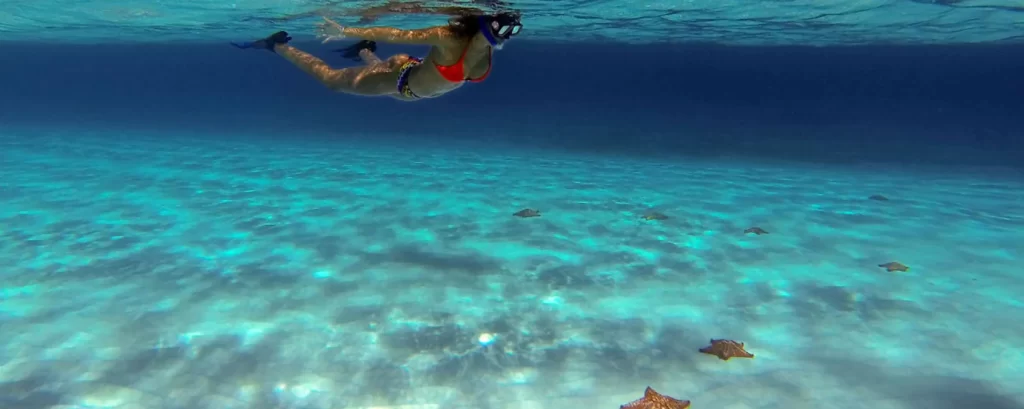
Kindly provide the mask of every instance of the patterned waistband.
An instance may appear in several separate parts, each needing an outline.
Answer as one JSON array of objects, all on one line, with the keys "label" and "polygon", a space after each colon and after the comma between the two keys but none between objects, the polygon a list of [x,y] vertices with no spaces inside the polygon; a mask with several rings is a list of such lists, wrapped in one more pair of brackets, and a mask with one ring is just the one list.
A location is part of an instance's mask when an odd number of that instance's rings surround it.
[{"label": "patterned waistband", "polygon": [[408,61],[401,66],[399,77],[397,83],[397,89],[400,94],[408,98],[421,98],[413,92],[409,86],[408,79],[412,68],[421,64],[422,60],[411,56]]}]

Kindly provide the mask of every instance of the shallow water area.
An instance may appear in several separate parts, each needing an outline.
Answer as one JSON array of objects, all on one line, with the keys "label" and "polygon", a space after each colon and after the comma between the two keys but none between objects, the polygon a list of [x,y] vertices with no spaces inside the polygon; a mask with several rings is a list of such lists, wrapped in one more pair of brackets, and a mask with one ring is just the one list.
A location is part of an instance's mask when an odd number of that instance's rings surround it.
[{"label": "shallow water area", "polygon": [[[315,143],[122,135],[114,145],[110,136],[6,130],[0,136],[5,158],[0,164],[0,298],[0,404],[13,408],[436,408],[614,407],[640,397],[645,386],[693,403],[693,408],[1018,408],[1024,394],[1019,378],[1024,366],[1019,339],[1024,338],[1018,251],[1024,226],[1021,180],[994,172],[952,176],[929,168],[832,167],[719,159],[659,160],[505,149],[357,143],[350,140]],[[756,358],[723,360],[696,352],[713,337],[742,341]],[[876,266],[893,260],[910,266],[909,272],[888,272]],[[527,207],[542,210],[542,217],[519,219],[511,213]],[[649,210],[666,214],[667,220],[641,221]],[[743,235],[750,226],[764,227],[768,235]]]}]

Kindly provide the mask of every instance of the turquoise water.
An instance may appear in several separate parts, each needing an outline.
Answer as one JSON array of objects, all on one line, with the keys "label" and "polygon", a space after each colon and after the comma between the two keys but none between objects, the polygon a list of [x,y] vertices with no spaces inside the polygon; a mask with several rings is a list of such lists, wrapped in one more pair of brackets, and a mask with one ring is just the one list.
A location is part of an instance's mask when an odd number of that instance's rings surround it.
[{"label": "turquoise water", "polygon": [[331,0],[247,1],[189,0],[174,2],[144,2],[125,0],[5,0],[5,8],[0,11],[0,26],[6,34],[0,41],[44,41],[64,44],[89,43],[161,43],[238,41],[238,35],[265,36],[271,28],[305,33],[323,14],[356,24],[406,27],[423,24],[431,18],[442,22],[452,6],[488,12],[513,9],[525,12],[530,38],[575,43],[632,44],[710,42],[730,44],[763,45],[937,44],[1017,42],[1021,41],[1021,13],[1024,7],[1018,0],[794,0],[766,2],[754,0],[703,0],[638,2],[626,0]]},{"label": "turquoise water", "polygon": [[[1021,0],[732,1],[514,0],[330,0],[248,1],[6,0],[0,5],[0,409],[613,409],[641,397],[646,387],[706,409],[1024,409],[1024,111],[1024,38]],[[321,58],[332,68],[363,66],[336,52],[356,40],[321,44],[313,26],[328,16],[347,26],[410,29],[444,25],[454,8],[522,12],[523,33],[495,54],[489,79],[414,103],[333,93],[276,54],[230,46],[287,29],[295,47]],[[698,352],[714,338],[740,341],[754,357],[725,360]],[[380,43],[376,54],[426,56],[428,46]],[[517,218],[514,212],[539,208],[541,217]],[[910,271],[885,271],[889,261],[907,264]],[[668,218],[643,220],[652,211]],[[744,234],[755,226],[769,234]]]},{"label": "turquoise water", "polygon": [[[6,409],[181,408],[612,408],[638,398],[647,385],[701,409],[822,408],[1019,408],[1023,395],[1024,285],[1019,279],[1024,229],[1023,183],[1016,175],[991,169],[950,174],[938,168],[891,165],[825,166],[724,158],[657,159],[604,156],[509,147],[412,142],[292,141],[282,139],[8,130],[0,135],[4,159],[0,163],[0,266],[4,267],[0,308],[0,406]],[[696,352],[713,337],[740,340],[756,358],[723,360]],[[912,267],[909,272],[888,272],[876,266],[893,260]],[[542,217],[522,219],[511,214],[525,207],[541,209]],[[641,221],[649,210],[666,214],[667,221]],[[769,231],[766,235],[743,235],[753,225]]]}]

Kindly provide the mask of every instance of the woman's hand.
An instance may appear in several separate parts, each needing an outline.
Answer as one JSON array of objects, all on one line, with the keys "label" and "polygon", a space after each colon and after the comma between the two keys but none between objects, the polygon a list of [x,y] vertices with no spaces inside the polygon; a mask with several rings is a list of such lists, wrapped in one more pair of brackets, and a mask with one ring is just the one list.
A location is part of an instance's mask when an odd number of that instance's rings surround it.
[{"label": "woman's hand", "polygon": [[326,17],[323,17],[324,21],[316,25],[316,37],[322,40],[322,43],[326,43],[341,40],[346,38],[344,32],[345,27],[334,21]]}]

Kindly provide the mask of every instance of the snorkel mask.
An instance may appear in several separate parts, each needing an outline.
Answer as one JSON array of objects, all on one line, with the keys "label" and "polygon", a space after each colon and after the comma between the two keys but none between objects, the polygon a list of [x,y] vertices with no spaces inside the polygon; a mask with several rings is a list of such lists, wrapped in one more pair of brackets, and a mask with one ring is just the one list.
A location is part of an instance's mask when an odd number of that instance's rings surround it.
[{"label": "snorkel mask", "polygon": [[491,46],[500,50],[504,42],[519,34],[522,27],[519,15],[506,12],[491,16],[480,16],[479,21],[482,35],[485,37]]}]

